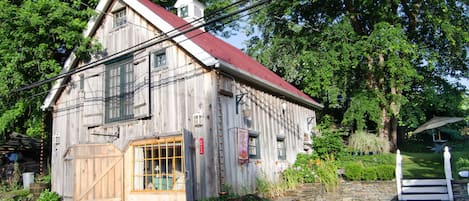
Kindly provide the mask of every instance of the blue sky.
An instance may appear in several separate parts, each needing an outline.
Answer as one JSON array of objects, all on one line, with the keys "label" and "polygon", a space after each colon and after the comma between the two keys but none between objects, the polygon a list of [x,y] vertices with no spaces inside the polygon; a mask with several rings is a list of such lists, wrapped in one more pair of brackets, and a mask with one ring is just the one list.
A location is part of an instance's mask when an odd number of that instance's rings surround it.
[{"label": "blue sky", "polygon": [[218,36],[216,36],[228,43],[238,48],[238,49],[242,49],[246,47],[246,46],[242,44],[242,43],[248,39],[248,38],[243,31],[241,31],[237,33],[237,35],[232,36],[229,38],[225,38]]}]

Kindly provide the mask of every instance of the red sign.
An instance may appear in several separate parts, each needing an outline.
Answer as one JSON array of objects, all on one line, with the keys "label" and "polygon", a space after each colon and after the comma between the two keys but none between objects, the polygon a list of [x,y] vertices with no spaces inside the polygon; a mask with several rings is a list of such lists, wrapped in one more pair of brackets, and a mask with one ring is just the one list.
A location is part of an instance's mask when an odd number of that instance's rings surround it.
[{"label": "red sign", "polygon": [[205,139],[201,138],[199,140],[199,151],[200,155],[203,155],[204,153],[204,140]]}]

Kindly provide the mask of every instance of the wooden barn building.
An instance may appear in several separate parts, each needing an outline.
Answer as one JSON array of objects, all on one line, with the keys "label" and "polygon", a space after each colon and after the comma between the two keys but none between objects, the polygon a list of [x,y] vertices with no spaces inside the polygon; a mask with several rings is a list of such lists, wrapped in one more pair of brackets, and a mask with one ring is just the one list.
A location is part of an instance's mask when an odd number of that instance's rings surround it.
[{"label": "wooden barn building", "polygon": [[293,163],[297,154],[311,149],[311,130],[316,124],[315,110],[320,109],[321,105],[239,50],[194,25],[187,25],[187,22],[203,16],[203,5],[193,0],[179,0],[176,4],[178,16],[147,0],[101,0],[96,9],[99,14],[90,21],[84,34],[97,40],[104,49],[88,61],[79,60],[72,54],[67,60],[63,70],[68,76],[56,82],[44,102],[43,109],[53,114],[52,145],[52,190],[60,194],[66,200],[195,200],[216,196],[227,187],[238,193],[255,191],[256,177],[264,177],[270,180],[276,180],[284,168]]}]

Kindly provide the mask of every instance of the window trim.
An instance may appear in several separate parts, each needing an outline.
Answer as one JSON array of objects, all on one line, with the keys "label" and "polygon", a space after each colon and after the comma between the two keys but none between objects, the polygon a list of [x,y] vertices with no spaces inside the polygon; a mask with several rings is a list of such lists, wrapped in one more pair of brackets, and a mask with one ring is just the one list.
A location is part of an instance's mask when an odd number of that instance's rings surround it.
[{"label": "window trim", "polygon": [[[277,143],[276,145],[277,159],[280,160],[286,160],[286,145],[285,136],[277,136],[276,143]],[[282,151],[283,155],[280,154],[279,143],[282,143],[283,144]]]},{"label": "window trim", "polygon": [[[136,162],[135,155],[135,148],[140,146],[144,147],[144,146],[160,144],[180,143],[181,146],[180,151],[181,155],[179,156],[167,157],[166,155],[166,160],[171,159],[174,161],[179,158],[181,161],[181,171],[184,175],[186,169],[185,165],[184,141],[182,136],[176,136],[174,137],[166,137],[162,138],[154,139],[139,140],[131,143],[130,145],[131,155],[131,175],[130,173],[131,179],[131,192],[134,193],[163,192],[167,193],[176,192],[185,192],[185,178],[182,179],[183,183],[183,189],[176,190],[172,189],[168,190],[148,189],[145,186],[145,179],[144,182],[144,186],[143,190],[136,190],[134,180],[135,182],[135,166]],[[172,171],[171,173],[173,180],[172,179],[173,188],[176,181],[176,179],[174,179],[175,171]],[[150,158],[149,160],[154,161],[151,159],[161,160],[163,157],[158,157],[156,158]],[[156,176],[158,173],[150,173],[150,177]],[[173,146],[173,154],[174,152],[176,146]],[[159,149],[157,153],[161,153],[161,149]],[[143,158],[144,162],[147,158]],[[147,176],[143,176],[144,179]],[[153,169],[153,164],[152,167]],[[164,173],[159,173],[162,174]]]},{"label": "window trim", "polygon": [[[189,7],[188,5],[184,5],[182,6],[177,10],[179,10],[178,15],[180,18],[185,18],[189,16]],[[185,11],[183,14],[183,9],[185,9]]]},{"label": "window trim", "polygon": [[[168,68],[168,55],[165,48],[161,50],[155,51],[151,53],[152,65],[152,69],[156,70],[160,70]],[[164,55],[165,57],[165,64],[156,66],[157,62],[157,58],[156,57],[160,55]]]},{"label": "window trim", "polygon": [[[127,23],[127,12],[125,6],[124,8],[117,10],[113,12],[112,11],[113,21],[113,29],[125,26]],[[118,15],[121,14],[123,13],[123,15],[121,16]]]},{"label": "window trim", "polygon": [[[259,132],[251,130],[248,130],[248,147],[249,159],[259,159],[261,158],[260,153],[260,145],[259,136]],[[252,155],[249,150],[250,150],[251,146],[250,143],[250,139],[252,138],[256,139],[255,145],[256,151],[256,155]]]},{"label": "window trim", "polygon": [[[125,57],[118,58],[105,64],[105,68],[104,99],[104,117],[105,123],[110,123],[132,119],[134,118],[134,87],[135,81],[134,77],[133,56],[123,56]],[[114,68],[118,68],[119,75],[117,88],[118,86],[118,93],[112,97],[110,94],[110,81],[110,71],[114,69]],[[111,109],[111,102],[115,97],[117,100],[120,108],[113,108],[119,111],[119,115],[115,117],[110,117]],[[128,77],[131,77],[132,81],[130,89],[127,89],[126,84],[128,84]],[[132,76],[127,76],[127,68],[132,69]],[[126,109],[132,110],[127,114],[123,111]],[[125,107],[127,104],[128,108]]]}]

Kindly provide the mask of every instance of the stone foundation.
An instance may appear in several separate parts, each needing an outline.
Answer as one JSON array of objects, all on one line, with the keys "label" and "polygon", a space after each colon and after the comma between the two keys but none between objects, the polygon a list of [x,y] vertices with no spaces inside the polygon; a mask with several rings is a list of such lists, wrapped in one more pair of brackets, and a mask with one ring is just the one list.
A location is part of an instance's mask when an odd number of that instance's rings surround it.
[{"label": "stone foundation", "polygon": [[454,180],[452,183],[453,192],[453,196],[455,201],[469,201],[468,189],[467,188],[467,183],[469,183],[469,180]]},{"label": "stone foundation", "polygon": [[387,181],[365,182],[354,182],[342,181],[335,192],[325,192],[322,187],[320,183],[309,184],[305,184],[300,187],[294,191],[288,192],[286,196],[281,198],[275,199],[277,201],[337,201],[366,201],[370,200],[381,201],[386,201],[397,200],[397,196],[396,185],[395,181]]},{"label": "stone foundation", "polygon": [[[273,199],[276,201],[347,201],[366,201],[370,200],[381,201],[386,201],[397,200],[396,181],[356,182],[342,181],[335,192],[324,192],[323,188],[320,183],[309,184],[305,184],[299,187],[294,191],[290,191],[284,197]],[[453,182],[453,193],[455,201],[469,201],[469,197],[467,189],[467,184],[469,181],[462,181],[458,180]]]}]

